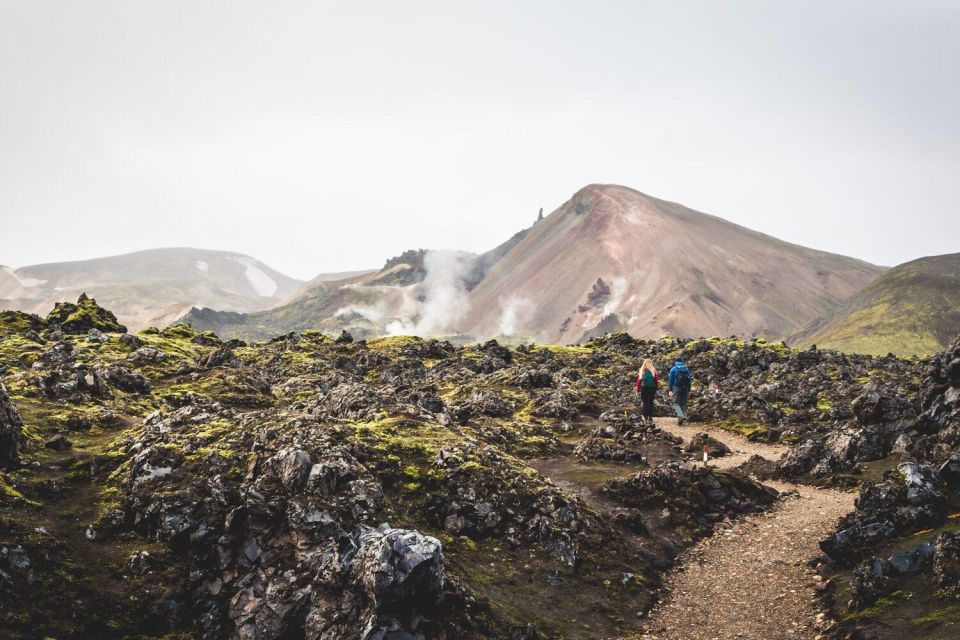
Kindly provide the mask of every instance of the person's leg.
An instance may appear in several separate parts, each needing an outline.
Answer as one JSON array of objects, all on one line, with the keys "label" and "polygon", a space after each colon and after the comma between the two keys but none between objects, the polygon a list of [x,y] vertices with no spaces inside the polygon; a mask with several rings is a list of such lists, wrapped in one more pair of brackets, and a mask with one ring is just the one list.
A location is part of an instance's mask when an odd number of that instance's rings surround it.
[{"label": "person's leg", "polygon": [[644,387],[640,389],[643,403],[643,416],[647,422],[652,422],[653,418],[654,404],[654,394],[655,390],[652,388]]},{"label": "person's leg", "polygon": [[689,389],[682,389],[679,394],[677,394],[682,415],[682,420],[686,421],[685,420],[685,415],[687,407],[689,393]]},{"label": "person's leg", "polygon": [[672,405],[676,415],[678,419],[683,419],[684,414],[683,408],[680,403],[680,396],[682,392],[677,386],[672,389],[673,394],[672,399]]}]

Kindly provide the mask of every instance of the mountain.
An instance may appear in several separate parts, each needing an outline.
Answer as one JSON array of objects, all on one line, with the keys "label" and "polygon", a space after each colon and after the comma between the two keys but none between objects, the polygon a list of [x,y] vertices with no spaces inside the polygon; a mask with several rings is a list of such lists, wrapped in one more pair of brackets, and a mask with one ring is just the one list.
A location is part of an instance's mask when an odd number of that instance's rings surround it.
[{"label": "mountain", "polygon": [[636,337],[731,335],[782,338],[835,308],[883,273],[885,269],[858,260],[790,244],[703,213],[617,185],[591,185],[580,190],[563,206],[492,250],[479,255],[454,252],[410,251],[390,260],[377,272],[342,280],[319,283],[279,307],[253,314],[219,314],[206,310],[193,310],[184,317],[199,328],[211,329],[227,337],[264,338],[283,332],[313,328],[335,333],[345,329],[359,337],[401,333],[469,337],[513,336],[547,342],[577,342],[610,331],[627,331]]},{"label": "mountain", "polygon": [[850,297],[883,272],[882,268],[861,261],[791,244],[691,209],[617,185],[590,185],[577,192],[571,199],[537,225],[496,264],[470,294],[471,312],[458,328],[462,333],[479,336],[513,333],[548,341],[573,342],[590,335],[597,326],[628,331],[638,337],[725,335],[782,337]]},{"label": "mountain", "polygon": [[250,256],[237,253],[187,248],[163,248],[89,260],[35,265],[16,269],[0,267],[0,307],[45,314],[58,302],[73,300],[85,292],[116,312],[120,320],[135,330],[152,324],[165,325],[179,317],[193,306],[248,312],[269,308],[296,294],[304,286],[302,282],[284,275]]},{"label": "mountain", "polygon": [[262,340],[287,332],[314,329],[331,334],[347,331],[359,338],[401,333],[422,335],[449,334],[470,309],[469,291],[484,279],[488,271],[526,237],[531,228],[520,231],[490,251],[477,255],[465,252],[410,250],[387,260],[379,271],[353,273],[342,279],[317,280],[281,306],[255,313],[239,313],[193,308],[180,319],[199,329],[215,331],[223,337]]},{"label": "mountain", "polygon": [[960,253],[923,258],[902,264],[890,270],[852,298],[827,315],[810,323],[790,339],[791,344],[806,346],[811,344],[853,352],[881,355],[891,352],[901,356],[926,356],[945,348],[960,331]]}]

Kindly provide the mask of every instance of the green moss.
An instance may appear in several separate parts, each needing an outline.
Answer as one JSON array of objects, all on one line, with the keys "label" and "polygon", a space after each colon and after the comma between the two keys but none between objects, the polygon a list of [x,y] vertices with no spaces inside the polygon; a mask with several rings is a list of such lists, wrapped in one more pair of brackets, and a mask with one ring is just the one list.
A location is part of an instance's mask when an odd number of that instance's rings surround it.
[{"label": "green moss", "polygon": [[46,324],[58,324],[64,333],[83,334],[92,329],[97,329],[105,333],[114,332],[122,333],[126,331],[126,327],[119,323],[115,315],[111,312],[99,306],[94,299],[82,294],[76,304],[65,302],[56,302],[54,308],[46,318]]},{"label": "green moss", "polygon": [[922,616],[916,618],[912,620],[912,624],[918,626],[932,624],[940,624],[945,623],[956,624],[960,618],[960,604],[953,604],[948,606],[936,609]]},{"label": "green moss", "polygon": [[883,614],[889,609],[898,605],[912,598],[913,594],[909,592],[898,590],[886,597],[879,599],[876,603],[869,607],[853,612],[851,612],[843,616],[843,622],[849,622],[864,619],[870,619],[875,618]]},{"label": "green moss", "polygon": [[12,334],[0,339],[0,367],[8,369],[28,369],[38,360],[44,349],[42,345],[27,339],[19,334]]},{"label": "green moss", "polygon": [[414,336],[389,336],[370,340],[367,343],[371,349],[382,351],[396,350],[408,346],[422,343],[424,339]]},{"label": "green moss", "polygon": [[766,441],[769,437],[769,429],[765,426],[761,424],[753,422],[742,422],[732,418],[719,423],[720,428],[739,434],[752,441]]},{"label": "green moss", "polygon": [[40,331],[45,327],[45,322],[38,316],[34,314],[29,314],[19,311],[5,310],[0,312],[0,337],[16,334],[24,334],[29,330]]}]

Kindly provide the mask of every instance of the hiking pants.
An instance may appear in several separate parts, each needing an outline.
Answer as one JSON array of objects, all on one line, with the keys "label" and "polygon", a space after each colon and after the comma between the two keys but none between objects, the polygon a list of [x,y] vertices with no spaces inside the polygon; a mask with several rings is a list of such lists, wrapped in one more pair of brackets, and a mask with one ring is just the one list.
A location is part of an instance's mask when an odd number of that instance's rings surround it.
[{"label": "hiking pants", "polygon": [[683,418],[686,410],[689,392],[689,389],[674,386],[672,390],[673,392],[673,400],[672,404],[677,417],[679,418]]},{"label": "hiking pants", "polygon": [[643,417],[652,419],[654,411],[654,400],[656,392],[656,387],[651,387],[641,386],[640,390],[640,394],[642,402],[642,415]]}]

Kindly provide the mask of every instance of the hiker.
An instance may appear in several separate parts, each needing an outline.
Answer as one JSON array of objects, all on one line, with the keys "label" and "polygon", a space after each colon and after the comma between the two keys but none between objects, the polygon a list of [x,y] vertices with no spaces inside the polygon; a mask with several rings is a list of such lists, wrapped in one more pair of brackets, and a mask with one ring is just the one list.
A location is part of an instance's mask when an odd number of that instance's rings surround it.
[{"label": "hiker", "polygon": [[672,398],[673,407],[678,419],[678,425],[684,424],[688,397],[691,386],[691,373],[684,363],[682,359],[678,358],[674,366],[670,371],[669,376],[670,397]]},{"label": "hiker", "polygon": [[636,389],[642,401],[642,422],[646,424],[653,425],[654,400],[659,382],[658,374],[651,360],[645,358],[639,371],[636,383]]}]

